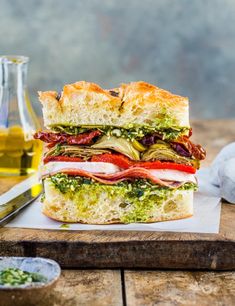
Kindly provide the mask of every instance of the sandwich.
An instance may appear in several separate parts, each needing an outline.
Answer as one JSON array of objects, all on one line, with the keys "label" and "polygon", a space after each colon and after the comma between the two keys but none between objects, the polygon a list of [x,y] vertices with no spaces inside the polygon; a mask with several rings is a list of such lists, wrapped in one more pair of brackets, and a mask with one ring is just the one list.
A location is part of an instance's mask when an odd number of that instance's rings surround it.
[{"label": "sandwich", "polygon": [[106,90],[93,83],[81,81],[73,84],[65,85],[61,94],[54,91],[39,92],[39,99],[43,107],[44,124],[48,130],[37,132],[34,137],[46,143],[41,170],[41,175],[44,185],[44,194],[42,208],[43,213],[50,218],[64,222],[74,222],[92,224],[133,223],[140,222],[144,223],[179,219],[193,216],[193,194],[197,187],[195,173],[206,154],[204,149],[190,141],[192,133],[189,122],[189,106],[188,99],[174,94],[142,81],[123,84],[116,88],[110,90]]}]

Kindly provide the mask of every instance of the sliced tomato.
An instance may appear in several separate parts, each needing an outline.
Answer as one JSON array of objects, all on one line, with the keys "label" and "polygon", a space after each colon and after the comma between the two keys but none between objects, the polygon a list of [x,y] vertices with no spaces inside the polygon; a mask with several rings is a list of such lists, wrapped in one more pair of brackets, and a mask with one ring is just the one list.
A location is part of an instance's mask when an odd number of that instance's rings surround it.
[{"label": "sliced tomato", "polygon": [[61,156],[49,156],[43,159],[44,163],[45,164],[51,161],[59,161],[57,162],[61,161],[74,162],[82,162],[85,160],[81,160],[83,159],[77,157]]},{"label": "sliced tomato", "polygon": [[133,161],[132,161],[128,158],[123,155],[119,154],[109,154],[105,153],[107,154],[96,155],[92,156],[91,161],[92,162],[107,162],[112,163],[116,165],[121,168],[126,169],[130,168],[133,164]]}]

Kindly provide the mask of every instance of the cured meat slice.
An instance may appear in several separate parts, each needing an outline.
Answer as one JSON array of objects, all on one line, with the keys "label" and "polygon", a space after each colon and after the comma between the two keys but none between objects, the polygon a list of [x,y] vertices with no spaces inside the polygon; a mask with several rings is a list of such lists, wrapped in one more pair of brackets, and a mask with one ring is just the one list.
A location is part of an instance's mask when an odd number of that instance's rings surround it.
[{"label": "cured meat slice", "polygon": [[[152,183],[162,186],[175,188],[180,186],[186,182],[179,182],[172,180],[163,180],[159,179],[156,175],[149,170],[148,169],[140,168],[134,167],[136,168],[132,168],[125,170],[113,173],[106,174],[100,173],[92,173],[88,171],[79,169],[69,168],[64,168],[63,170],[53,171],[50,174],[51,175],[53,175],[59,173],[63,173],[74,176],[80,176],[89,178],[104,184],[111,185],[116,184],[124,180],[131,179],[142,178],[151,180]],[[49,176],[48,172],[42,176],[44,178],[48,176]]]}]

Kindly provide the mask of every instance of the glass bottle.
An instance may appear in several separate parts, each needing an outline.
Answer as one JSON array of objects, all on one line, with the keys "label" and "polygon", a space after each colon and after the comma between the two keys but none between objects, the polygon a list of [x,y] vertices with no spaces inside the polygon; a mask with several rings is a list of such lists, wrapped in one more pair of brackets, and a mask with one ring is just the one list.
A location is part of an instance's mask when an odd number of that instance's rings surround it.
[{"label": "glass bottle", "polygon": [[33,110],[28,96],[26,83],[27,79],[27,74],[28,58],[23,56],[0,56],[0,175],[25,175],[37,171],[41,156],[42,150],[42,146],[38,140],[34,140],[33,135],[40,127],[39,122]]}]

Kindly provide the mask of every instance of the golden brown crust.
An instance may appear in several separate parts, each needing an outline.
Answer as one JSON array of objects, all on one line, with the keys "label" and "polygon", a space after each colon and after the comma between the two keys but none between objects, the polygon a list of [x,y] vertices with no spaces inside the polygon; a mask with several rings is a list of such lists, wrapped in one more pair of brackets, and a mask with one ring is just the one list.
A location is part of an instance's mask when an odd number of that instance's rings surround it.
[{"label": "golden brown crust", "polygon": [[[121,224],[126,224],[117,220],[101,223],[84,222],[80,220],[80,221],[66,221],[51,215],[51,212],[45,209],[44,208],[43,213],[44,215],[56,221],[61,222],[73,224],[74,223],[86,224],[93,225],[102,225]],[[155,218],[150,219],[145,222],[138,222],[143,224],[147,223],[151,223],[167,221],[179,220],[189,218],[193,216],[193,214],[188,214],[183,216],[177,217],[168,218],[168,219],[162,217],[153,219]]]},{"label": "golden brown crust", "polygon": [[136,82],[132,82],[128,84],[121,84],[120,89],[119,88],[122,98],[124,99],[125,103],[130,103],[134,99],[145,99],[147,103],[155,103],[157,102],[161,104],[165,104],[169,105],[170,104],[171,106],[184,107],[188,105],[188,98],[186,97],[181,96],[173,94],[170,92],[166,90],[160,88],[154,85],[147,83],[143,81],[140,81]]},{"label": "golden brown crust", "polygon": [[[187,98],[185,97],[173,94],[170,92],[160,88],[154,85],[142,81],[127,83],[129,84],[122,83],[119,88],[115,88],[106,90],[102,89],[101,87],[94,83],[83,81],[79,81],[72,84],[64,85],[61,98],[58,101],[56,98],[58,94],[56,91],[44,91],[46,92],[39,91],[39,100],[43,103],[44,101],[48,101],[48,97],[50,99],[56,100],[58,103],[62,101],[64,97],[69,96],[77,92],[82,91],[87,94],[89,93],[98,94],[102,94],[111,99],[117,102],[125,98],[125,102],[130,101],[135,97],[141,97],[145,96],[149,103],[156,102],[157,99],[160,103],[169,102],[174,104],[181,105],[185,106],[188,102]],[[119,96],[115,97],[109,92],[112,91],[119,92]]]},{"label": "golden brown crust", "polygon": [[41,101],[43,103],[45,101],[52,100],[56,100],[58,102],[56,99],[56,98],[58,94],[56,91],[49,91],[41,92],[43,91],[38,91],[39,101]]},{"label": "golden brown crust", "polygon": [[156,120],[162,119],[165,114],[169,115],[175,122],[175,126],[189,127],[188,104],[188,99],[174,94],[142,81],[123,84],[120,87],[109,90],[105,90],[96,84],[84,81],[80,81],[73,84],[65,85],[58,100],[56,91],[39,92],[39,99],[43,105],[43,110],[44,122],[47,127],[59,125],[71,125],[75,126],[86,125],[101,125],[128,126],[130,123],[140,125],[151,124],[155,124]]},{"label": "golden brown crust", "polygon": [[91,92],[94,93],[103,94],[107,96],[112,97],[109,93],[101,88],[101,87],[94,83],[84,81],[80,81],[73,84],[69,84],[64,86],[63,91],[64,95],[69,95],[77,91],[83,91],[87,93]]},{"label": "golden brown crust", "polygon": [[110,94],[108,91],[104,90],[96,84],[82,81],[71,84],[65,85],[61,94],[60,99],[58,99],[56,92],[51,91],[43,92],[39,92],[39,99],[43,106],[43,111],[44,125],[47,127],[59,125],[70,125],[74,126],[85,125],[114,125],[118,121],[119,109],[121,102],[119,98]]},{"label": "golden brown crust", "polygon": [[[56,98],[58,94],[56,91],[44,91],[46,92],[38,91],[39,99],[42,103],[47,102],[52,99],[56,101],[58,103],[62,103],[63,105],[63,100],[68,97],[75,93],[82,92],[85,94],[100,94],[104,95],[111,100],[112,100],[117,103],[120,99],[117,97],[112,96],[109,91],[110,90],[105,90],[101,88],[101,87],[94,83],[84,81],[80,81],[72,84],[68,84],[63,87],[62,95],[58,101]],[[102,98],[99,102],[103,102]]]}]

